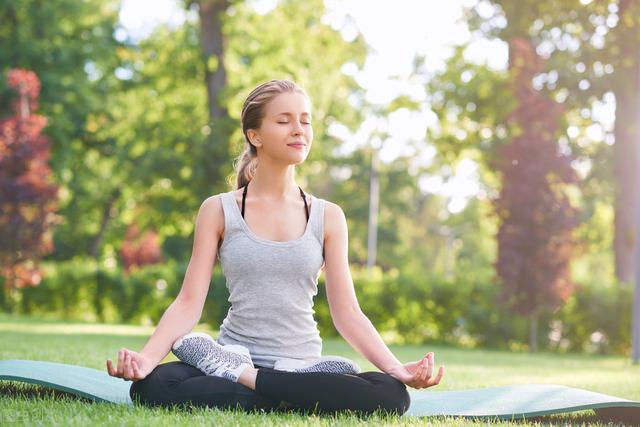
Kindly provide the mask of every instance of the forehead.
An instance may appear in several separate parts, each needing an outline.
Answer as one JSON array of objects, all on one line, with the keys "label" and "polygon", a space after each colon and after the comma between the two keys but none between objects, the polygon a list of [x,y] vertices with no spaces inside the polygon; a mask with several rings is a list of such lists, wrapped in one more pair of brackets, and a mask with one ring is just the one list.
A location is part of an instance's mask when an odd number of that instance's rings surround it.
[{"label": "forehead", "polygon": [[269,115],[276,115],[284,113],[299,114],[311,114],[311,108],[310,103],[306,96],[298,92],[287,92],[276,95],[266,106],[266,113]]}]

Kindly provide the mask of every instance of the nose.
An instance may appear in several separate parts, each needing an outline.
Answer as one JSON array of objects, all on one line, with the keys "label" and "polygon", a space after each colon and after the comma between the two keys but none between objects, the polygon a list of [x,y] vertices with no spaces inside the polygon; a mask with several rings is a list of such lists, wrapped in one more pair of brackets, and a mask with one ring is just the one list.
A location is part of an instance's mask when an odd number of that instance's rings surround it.
[{"label": "nose", "polygon": [[299,134],[304,134],[304,129],[301,124],[297,121],[295,121],[294,127],[293,131],[294,135]]}]

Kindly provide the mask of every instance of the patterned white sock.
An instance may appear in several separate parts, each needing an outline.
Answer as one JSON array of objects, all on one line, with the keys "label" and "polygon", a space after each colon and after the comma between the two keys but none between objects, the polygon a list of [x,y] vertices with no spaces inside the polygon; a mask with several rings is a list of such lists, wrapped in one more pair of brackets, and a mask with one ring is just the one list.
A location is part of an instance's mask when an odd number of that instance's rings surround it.
[{"label": "patterned white sock", "polygon": [[286,358],[277,360],[274,365],[274,369],[292,372],[324,372],[350,374],[358,374],[361,370],[357,363],[349,359],[339,356],[322,356],[311,360],[291,359]]},{"label": "patterned white sock", "polygon": [[177,340],[172,347],[173,354],[180,360],[199,369],[207,375],[223,377],[231,380],[237,382],[241,372],[248,367],[254,367],[249,351],[246,347],[239,345],[228,345],[222,346],[206,334],[198,332],[194,332],[185,335]]}]

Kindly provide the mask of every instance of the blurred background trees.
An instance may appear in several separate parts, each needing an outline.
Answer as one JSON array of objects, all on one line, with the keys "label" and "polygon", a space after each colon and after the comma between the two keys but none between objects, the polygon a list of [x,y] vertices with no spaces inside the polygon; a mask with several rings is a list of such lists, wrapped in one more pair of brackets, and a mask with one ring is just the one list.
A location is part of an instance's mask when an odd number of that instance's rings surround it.
[{"label": "blurred background trees", "polygon": [[[470,44],[455,46],[441,73],[427,72],[428,57],[416,57],[413,77],[423,82],[427,99],[419,101],[402,94],[383,108],[368,103],[352,69],[361,69],[371,48],[360,33],[349,41],[323,21],[324,1],[281,0],[268,13],[257,13],[249,1],[216,0],[184,1],[179,5],[197,17],[174,26],[160,25],[140,41],[128,37],[118,20],[120,2],[105,0],[41,2],[23,0],[0,2],[0,116],[4,127],[19,114],[12,106],[22,93],[6,79],[19,68],[40,80],[39,112],[48,124],[15,145],[4,129],[0,140],[1,254],[10,269],[1,274],[3,310],[109,321],[156,322],[181,285],[192,245],[195,214],[204,197],[232,189],[233,161],[243,146],[239,117],[243,100],[255,86],[272,78],[290,78],[305,88],[312,98],[315,142],[307,161],[298,168],[298,183],[308,191],[344,207],[350,235],[349,257],[360,304],[389,342],[447,342],[455,345],[622,353],[629,351],[634,234],[635,188],[631,175],[640,137],[637,125],[640,25],[639,1],[477,1],[467,9],[466,22],[476,39],[497,40],[509,46],[508,68],[500,70],[467,59]],[[377,117],[383,124],[395,111],[429,108],[438,119],[423,138],[435,154],[429,164],[415,162],[424,144],[388,163],[376,162],[379,151],[392,142],[383,129],[373,133],[368,144],[346,151],[349,141],[331,130],[337,126],[354,134],[368,117]],[[30,233],[15,234],[5,213],[20,203],[34,208],[47,206],[48,218],[58,217],[45,250],[28,255],[42,279],[18,287],[10,271],[18,271],[17,244],[25,248],[47,233],[30,222]],[[59,188],[55,208],[41,183],[37,197],[16,199],[19,176],[3,165],[16,165],[8,147],[32,150],[50,140],[51,159],[41,154],[37,172]],[[431,188],[452,182],[457,169],[475,167],[478,191],[462,209],[451,209],[451,202]],[[216,265],[203,320],[218,328],[228,308],[224,278]],[[321,279],[315,309],[322,334],[334,334]],[[615,126],[597,121],[594,111],[613,99],[616,105]],[[372,167],[378,180],[376,219],[369,225]]]}]

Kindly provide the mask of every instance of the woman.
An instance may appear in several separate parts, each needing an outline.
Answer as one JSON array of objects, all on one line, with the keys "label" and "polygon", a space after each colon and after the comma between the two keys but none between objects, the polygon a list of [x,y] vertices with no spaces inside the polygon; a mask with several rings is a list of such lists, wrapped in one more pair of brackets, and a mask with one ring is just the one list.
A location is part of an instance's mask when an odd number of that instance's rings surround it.
[{"label": "woman", "polygon": [[[122,347],[115,369],[111,360],[105,361],[110,375],[133,381],[130,392],[132,399],[151,405],[191,404],[227,408],[239,406],[247,410],[270,410],[288,408],[326,412],[349,410],[369,414],[377,409],[402,414],[409,408],[410,399],[405,385],[418,389],[438,385],[444,373],[444,365],[433,378],[434,356],[430,351],[421,360],[403,364],[392,353],[358,305],[348,264],[348,230],[344,213],[338,205],[305,193],[295,182],[295,165],[302,163],[309,153],[313,138],[309,98],[303,89],[289,80],[272,80],[254,88],[244,103],[241,118],[246,145],[237,168],[236,190],[209,197],[202,203],[196,219],[193,251],[181,290],[162,317],[155,331],[139,353]],[[334,325],[351,346],[383,372],[361,372],[355,363],[340,357],[321,356],[321,340],[313,316],[312,306],[321,267],[325,272],[326,292]],[[217,341],[202,333],[189,333],[200,319],[216,257],[220,260],[230,293],[231,307],[221,326]],[[158,364],[172,350],[180,361]]]}]

